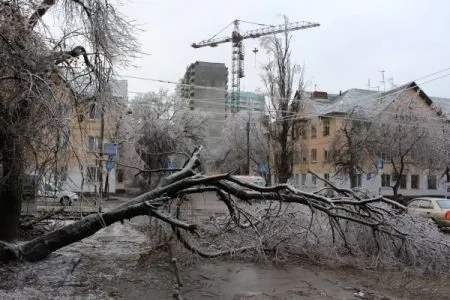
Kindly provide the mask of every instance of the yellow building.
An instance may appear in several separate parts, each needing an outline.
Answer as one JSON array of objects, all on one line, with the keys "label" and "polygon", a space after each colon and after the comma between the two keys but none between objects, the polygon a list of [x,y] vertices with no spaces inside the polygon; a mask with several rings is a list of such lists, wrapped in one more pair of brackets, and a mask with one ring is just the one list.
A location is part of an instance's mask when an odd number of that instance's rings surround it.
[{"label": "yellow building", "polygon": [[[307,172],[310,170],[340,187],[350,188],[350,182],[347,176],[336,176],[336,167],[330,162],[331,148],[332,142],[342,127],[352,111],[359,111],[372,118],[376,116],[376,120],[389,122],[399,109],[407,107],[409,114],[419,117],[423,120],[439,120],[439,115],[434,108],[432,100],[419,88],[415,82],[412,82],[383,93],[374,91],[358,89],[351,89],[337,95],[329,95],[323,92],[314,92],[304,100],[305,114],[309,117],[309,121],[304,139],[298,143],[298,149],[294,163],[294,175],[290,183],[303,190],[314,191],[324,187],[324,183]],[[394,174],[388,153],[379,153],[377,161],[372,157],[365,156],[363,170],[356,178],[357,185],[377,194],[392,195],[392,187],[394,180]],[[401,178],[399,193],[406,196],[423,195],[444,195],[446,190],[445,178],[441,176],[443,170],[421,168],[409,165],[407,174]],[[383,159],[383,169],[377,169],[376,163]]]},{"label": "yellow building", "polygon": [[[91,102],[77,107],[73,107],[70,119],[70,140],[69,159],[67,169],[67,175],[63,180],[65,189],[78,192],[86,192],[95,193],[105,189],[105,182],[108,177],[108,191],[114,193],[122,184],[121,171],[113,164],[108,163],[109,156],[103,153],[105,145],[118,144],[118,140],[119,128],[122,117],[126,114],[127,100],[127,80],[117,80],[112,82],[110,90],[110,96],[105,99],[104,104],[97,102]],[[121,150],[117,148],[117,156]],[[104,113],[102,117],[102,109]]]}]

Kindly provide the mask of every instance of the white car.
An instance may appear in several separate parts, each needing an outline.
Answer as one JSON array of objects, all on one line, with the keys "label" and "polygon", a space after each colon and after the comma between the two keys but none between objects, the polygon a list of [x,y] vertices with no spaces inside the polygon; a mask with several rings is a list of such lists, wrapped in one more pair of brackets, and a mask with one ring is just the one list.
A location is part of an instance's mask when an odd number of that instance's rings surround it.
[{"label": "white car", "polygon": [[68,191],[62,190],[58,190],[56,187],[49,183],[41,183],[39,184],[38,193],[38,197],[53,198],[58,199],[62,206],[69,206],[71,205],[73,201],[78,201],[78,196],[76,193]]}]

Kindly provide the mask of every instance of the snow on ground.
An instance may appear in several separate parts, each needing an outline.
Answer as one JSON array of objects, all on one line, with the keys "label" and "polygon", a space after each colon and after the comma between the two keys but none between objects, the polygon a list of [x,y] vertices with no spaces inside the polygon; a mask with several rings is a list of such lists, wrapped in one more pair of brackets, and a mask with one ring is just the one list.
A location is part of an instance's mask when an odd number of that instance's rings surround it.
[{"label": "snow on ground", "polygon": [[[165,249],[158,255],[149,254],[151,249],[148,234],[142,225],[147,223],[148,217],[138,217],[124,223],[117,223],[99,231],[95,235],[56,251],[44,260],[34,263],[11,263],[7,265],[0,265],[0,300],[43,299],[68,300],[85,299],[171,299],[175,281],[168,264],[169,258]],[[225,299],[336,299],[370,299],[374,300],[403,299],[419,299],[403,292],[419,288],[413,281],[395,281],[394,275],[370,273],[359,270],[342,268],[332,269],[298,262],[275,266],[264,260],[252,263],[240,261],[239,258],[216,260],[202,260],[178,254],[183,285],[181,292],[183,299],[214,299],[218,300]],[[442,284],[423,285],[435,291]],[[443,289],[442,295],[447,295]]]},{"label": "snow on ground", "polygon": [[[89,238],[56,251],[44,260],[35,263],[9,264],[0,267],[0,299],[9,300],[18,299],[171,299],[174,279],[165,260],[141,260],[142,254],[148,253],[149,243],[146,234],[137,227],[147,220],[143,217],[122,224],[118,223],[102,230]],[[201,261],[180,271],[185,284],[181,291],[185,299],[269,299],[352,299],[359,290],[346,287],[346,284],[333,282],[330,275],[324,275],[299,266],[279,268],[271,265],[221,261]],[[181,263],[184,257],[179,257]]]}]

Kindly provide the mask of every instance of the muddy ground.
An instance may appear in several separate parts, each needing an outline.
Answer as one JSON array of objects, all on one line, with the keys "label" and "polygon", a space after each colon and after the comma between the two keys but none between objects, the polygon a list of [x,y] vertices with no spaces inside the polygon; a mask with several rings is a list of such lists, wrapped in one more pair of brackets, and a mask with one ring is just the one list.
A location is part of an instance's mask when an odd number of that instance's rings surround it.
[{"label": "muddy ground", "polygon": [[[143,217],[134,219],[124,224],[115,224],[100,231],[92,237],[59,250],[43,261],[31,263],[0,265],[0,299],[172,299],[173,290],[175,279],[171,271],[167,249],[152,249],[149,243],[148,233],[142,228],[147,219]],[[432,299],[431,295],[447,299],[450,291],[448,285],[442,280],[415,279],[400,273],[383,273],[366,270],[362,271],[333,265],[324,266],[301,260],[275,265],[265,260],[252,261],[234,259],[207,260],[196,258],[184,252],[179,252],[178,257],[183,285],[181,292],[183,299],[371,299]]]}]

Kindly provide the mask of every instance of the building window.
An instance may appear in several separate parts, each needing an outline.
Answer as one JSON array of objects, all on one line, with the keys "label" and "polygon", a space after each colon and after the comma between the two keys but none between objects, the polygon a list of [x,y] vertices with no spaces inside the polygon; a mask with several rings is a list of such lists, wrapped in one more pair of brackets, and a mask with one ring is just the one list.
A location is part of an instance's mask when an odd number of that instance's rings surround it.
[{"label": "building window", "polygon": [[311,149],[311,161],[313,162],[317,162],[317,149]]},{"label": "building window", "polygon": [[406,175],[401,175],[400,178],[400,189],[406,189],[407,187],[407,180]]},{"label": "building window", "polygon": [[431,190],[436,190],[437,188],[437,180],[436,175],[428,175],[427,177],[428,189]]},{"label": "building window", "polygon": [[329,161],[329,150],[328,149],[324,149],[324,161],[327,161],[325,162]]},{"label": "building window", "polygon": [[355,187],[361,187],[362,185],[362,175],[360,174],[354,174],[353,176],[355,184]]},{"label": "building window", "polygon": [[117,169],[117,179],[118,183],[120,183],[124,182],[124,170],[122,169]]},{"label": "building window", "polygon": [[381,177],[381,186],[384,187],[390,187],[390,180],[391,176],[388,174],[382,174]]},{"label": "building window", "polygon": [[100,167],[96,166],[88,166],[87,169],[87,177],[88,181],[93,182],[99,182],[100,180],[100,174],[101,172]]},{"label": "building window", "polygon": [[307,162],[307,156],[308,152],[307,149],[302,149],[301,152],[301,162],[302,164],[306,164]]},{"label": "building window", "polygon": [[311,127],[311,138],[316,138],[317,136],[317,130],[315,126],[313,124]]},{"label": "building window", "polygon": [[313,185],[316,185],[317,181],[317,177],[314,175],[312,175],[312,181]]},{"label": "building window", "polygon": [[399,177],[400,176],[394,173],[392,176],[393,181],[397,182],[398,180],[399,182],[399,188],[402,189],[406,189],[406,175],[402,175]]},{"label": "building window", "polygon": [[305,184],[306,186],[306,181],[307,175],[306,174],[302,174],[301,184],[304,186]]},{"label": "building window", "polygon": [[295,174],[294,177],[295,180],[294,183],[296,187],[299,186],[300,174]]},{"label": "building window", "polygon": [[411,175],[411,189],[418,189],[420,188],[419,183],[419,175]]},{"label": "building window", "polygon": [[94,120],[100,120],[101,118],[101,111],[96,103],[92,103],[89,108],[89,119]]},{"label": "building window", "polygon": [[328,136],[330,133],[330,120],[326,119],[324,119],[323,122],[323,136]]},{"label": "building window", "polygon": [[100,150],[100,138],[97,136],[88,136],[88,151],[92,152],[96,152]]},{"label": "building window", "polygon": [[324,179],[328,181],[329,181],[329,174],[327,173],[324,174]]},{"label": "building window", "polygon": [[307,139],[307,135],[305,126],[303,124],[301,131],[301,133],[300,133],[302,137],[303,140],[306,140]]},{"label": "building window", "polygon": [[391,154],[388,152],[381,152],[380,154],[380,158],[385,162],[391,162],[392,158],[391,159]]}]

